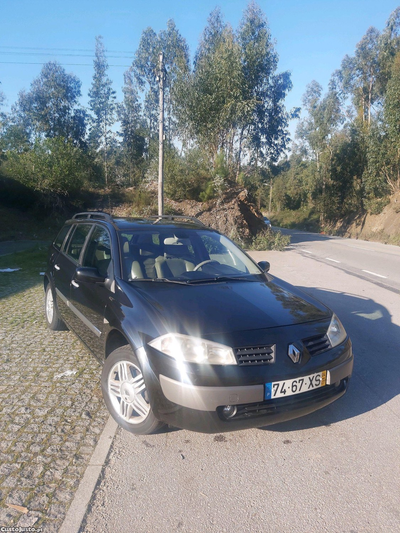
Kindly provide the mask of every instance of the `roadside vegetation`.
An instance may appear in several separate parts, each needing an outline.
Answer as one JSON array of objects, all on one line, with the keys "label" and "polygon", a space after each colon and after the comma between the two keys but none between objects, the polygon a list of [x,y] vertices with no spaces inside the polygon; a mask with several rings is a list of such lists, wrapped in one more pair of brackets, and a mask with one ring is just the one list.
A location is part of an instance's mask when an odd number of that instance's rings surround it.
[{"label": "roadside vegetation", "polygon": [[[4,113],[4,94],[0,91],[0,185],[14,183],[30,191],[31,204],[25,210],[31,210],[42,227],[54,219],[54,212],[63,218],[65,212],[88,207],[111,207],[120,201],[131,202],[133,215],[155,213],[154,185],[158,171],[158,106],[159,52],[163,51],[165,62],[165,194],[172,201],[223,199],[224,191],[233,186],[246,188],[258,209],[268,213],[275,224],[317,231],[331,231],[337,222],[349,216],[380,213],[400,188],[400,7],[393,12],[382,32],[370,27],[358,44],[354,56],[347,56],[333,74],[326,94],[318,81],[311,81],[304,96],[302,109],[286,110],[285,99],[292,86],[290,73],[279,71],[277,53],[266,17],[256,3],[251,0],[236,30],[226,23],[219,8],[211,13],[196,50],[190,51],[185,39],[172,20],[157,34],[151,27],[144,30],[130,68],[124,73],[122,101],[118,102],[108,71],[106,47],[101,36],[96,37],[92,84],[89,91],[87,108],[81,105],[81,81],[56,62],[46,63],[28,90],[21,91],[10,112]],[[8,187],[0,202],[2,206],[20,208]],[[289,120],[300,117],[295,141],[291,144],[288,132]],[[264,233],[257,242],[266,241]]]}]

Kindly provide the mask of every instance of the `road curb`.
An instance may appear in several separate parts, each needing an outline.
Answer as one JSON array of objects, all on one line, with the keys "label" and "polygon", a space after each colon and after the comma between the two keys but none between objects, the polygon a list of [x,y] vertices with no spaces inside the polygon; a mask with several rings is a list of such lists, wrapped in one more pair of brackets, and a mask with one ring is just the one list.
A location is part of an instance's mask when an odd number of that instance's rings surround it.
[{"label": "road curb", "polygon": [[58,533],[78,533],[89,503],[95,488],[111,446],[118,425],[110,416],[102,433],[91,458],[71,504],[61,527]]}]

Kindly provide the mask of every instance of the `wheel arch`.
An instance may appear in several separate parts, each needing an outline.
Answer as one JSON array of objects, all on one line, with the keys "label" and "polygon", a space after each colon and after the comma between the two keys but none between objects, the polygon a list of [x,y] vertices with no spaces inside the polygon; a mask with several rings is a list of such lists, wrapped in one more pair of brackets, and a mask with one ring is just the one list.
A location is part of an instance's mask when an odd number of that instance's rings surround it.
[{"label": "wheel arch", "polygon": [[130,346],[134,349],[131,345],[127,338],[117,329],[113,329],[108,335],[106,340],[105,349],[105,359],[107,359],[110,354],[115,350],[121,347],[126,345]]},{"label": "wheel arch", "polygon": [[46,293],[47,287],[49,285],[50,281],[47,275],[45,275],[44,278],[43,282],[44,286],[44,290]]}]

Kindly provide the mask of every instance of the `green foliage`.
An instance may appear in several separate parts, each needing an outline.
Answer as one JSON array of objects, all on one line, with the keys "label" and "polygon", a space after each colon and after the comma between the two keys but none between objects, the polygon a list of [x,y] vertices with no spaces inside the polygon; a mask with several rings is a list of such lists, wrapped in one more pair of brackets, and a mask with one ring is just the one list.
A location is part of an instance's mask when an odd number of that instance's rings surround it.
[{"label": "green foliage", "polygon": [[159,79],[159,54],[163,51],[165,74],[164,92],[165,102],[165,121],[168,137],[170,141],[177,135],[175,115],[176,95],[174,90],[177,78],[185,75],[189,68],[189,50],[186,41],[180,34],[173,20],[168,20],[166,29],[157,34],[151,27],[143,31],[135,57],[131,67],[131,71],[144,100],[144,118],[148,135],[151,136],[157,132],[158,125]]},{"label": "green foliage", "polygon": [[16,127],[26,132],[26,137],[35,139],[44,136],[48,138],[62,137],[69,139],[78,144],[83,144],[86,131],[86,112],[79,107],[79,99],[81,95],[81,82],[75,75],[67,73],[63,67],[55,62],[48,62],[43,67],[39,76],[32,82],[30,91],[21,91],[10,122]]},{"label": "green foliage", "polygon": [[289,73],[276,74],[277,59],[266,19],[256,4],[251,2],[245,12],[237,33],[224,23],[219,8],[211,13],[196,55],[193,71],[178,79],[176,90],[180,97],[177,101],[177,111],[180,124],[188,138],[196,139],[197,143],[206,149],[211,161],[214,165],[218,153],[224,150],[228,167],[235,170],[238,176],[243,159],[250,156],[257,160],[277,159],[286,146],[288,139],[287,132],[288,116],[282,103],[291,86]]},{"label": "green foliage", "polygon": [[102,36],[97,36],[96,40],[93,81],[89,93],[89,108],[92,114],[90,118],[89,139],[89,143],[94,153],[98,155],[98,160],[102,162],[104,170],[105,183],[108,184],[110,172],[109,163],[109,158],[115,144],[115,135],[112,129],[115,121],[116,109],[116,94],[112,87],[112,83],[107,74],[108,66],[107,60],[105,54],[105,49]]},{"label": "green foliage", "polygon": [[377,215],[380,214],[389,203],[391,198],[387,197],[383,197],[385,198],[373,198],[366,200],[365,201],[365,207],[368,212],[373,215]]},{"label": "green foliage", "polygon": [[223,193],[226,189],[228,185],[229,171],[226,165],[224,152],[221,152],[217,155],[213,171],[213,176],[211,180],[207,182],[205,190],[200,193],[199,198],[201,201],[205,202],[215,197],[221,197]]},{"label": "green foliage", "polygon": [[37,191],[45,193],[56,193],[62,195],[73,194],[79,191],[90,179],[93,171],[90,160],[82,151],[69,140],[59,137],[54,139],[37,140],[30,151],[19,153],[13,151],[7,152],[7,160],[5,164],[5,172],[10,177]]},{"label": "green foliage", "polygon": [[215,191],[214,186],[212,181],[208,182],[205,190],[200,193],[199,198],[202,202],[206,202],[211,199],[215,197]]},{"label": "green foliage", "polygon": [[207,158],[203,151],[196,148],[188,151],[181,157],[176,150],[170,147],[166,150],[165,159],[165,191],[168,197],[174,200],[199,200],[201,195],[207,188],[211,180],[212,176]]},{"label": "green foliage", "polygon": [[[5,101],[5,97],[4,93],[0,90],[0,135],[2,132],[2,130],[4,126],[5,114],[1,111],[1,107],[3,106]],[[1,81],[0,84],[1,86]]]},{"label": "green foliage", "polygon": [[143,176],[145,163],[144,157],[146,150],[146,143],[144,123],[142,116],[142,107],[139,101],[138,93],[133,74],[130,68],[124,75],[124,86],[123,88],[124,100],[118,107],[118,117],[120,122],[121,128],[119,135],[121,139],[121,148],[119,157],[121,172],[118,182],[121,184],[130,186],[138,184]]},{"label": "green foliage", "polygon": [[250,248],[253,250],[260,250],[258,251],[270,250],[283,251],[290,243],[290,236],[284,235],[279,231],[275,231],[267,228],[258,233],[252,242]]},{"label": "green foliage", "polygon": [[[300,146],[295,147],[286,167],[281,166],[278,175],[274,180],[273,206],[280,218],[279,209],[293,209],[297,216],[303,209],[312,208],[319,216],[320,227],[355,213],[371,212],[376,213],[381,212],[390,195],[397,193],[400,189],[400,7],[392,13],[383,34],[371,27],[358,44],[353,57],[345,56],[340,69],[333,74],[327,94],[323,95],[322,87],[316,82],[312,82],[307,88],[303,101],[306,113],[300,123],[297,133]],[[346,108],[350,96],[353,107]]]},{"label": "green foliage", "polygon": [[[84,187],[102,184],[144,190],[142,180],[154,182],[158,177],[159,52],[163,51],[165,66],[165,165],[164,170],[166,195],[175,200],[208,200],[221,197],[224,190],[236,179],[259,205],[275,213],[274,219],[282,224],[316,230],[354,213],[381,212],[390,195],[400,191],[400,7],[392,13],[382,33],[370,27],[357,45],[353,56],[344,57],[340,69],[333,73],[326,93],[316,80],[309,83],[303,101],[303,112],[290,157],[282,157],[288,145],[288,121],[296,112],[288,113],[283,103],[292,83],[288,72],[278,72],[278,57],[266,17],[254,1],[250,1],[236,30],[225,23],[219,8],[211,12],[191,66],[188,45],[172,20],[158,34],[150,27],[143,32],[132,65],[124,75],[123,101],[117,104],[109,75],[105,48],[101,37],[97,37],[93,80],[89,93],[90,129],[86,134],[87,111],[80,107],[81,81],[54,62],[47,63],[27,91],[22,91],[10,114],[1,113],[4,96],[0,91],[0,149],[1,171],[34,190],[54,195],[72,195]],[[155,200],[149,192],[135,192],[132,201],[135,212],[153,208]],[[273,237],[264,235],[257,238],[262,242]]]}]

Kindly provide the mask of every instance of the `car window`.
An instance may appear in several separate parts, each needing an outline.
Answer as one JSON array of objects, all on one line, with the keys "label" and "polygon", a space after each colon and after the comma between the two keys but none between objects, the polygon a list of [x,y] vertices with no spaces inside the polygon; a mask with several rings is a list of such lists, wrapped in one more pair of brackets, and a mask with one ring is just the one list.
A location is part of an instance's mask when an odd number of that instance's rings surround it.
[{"label": "car window", "polygon": [[84,244],[87,236],[89,232],[93,225],[85,224],[78,224],[70,240],[66,250],[67,255],[73,259],[78,262]]},{"label": "car window", "polygon": [[204,230],[158,228],[153,231],[122,231],[119,236],[124,279],[128,281],[143,279],[166,279],[193,280],[226,276],[260,275],[261,271],[235,244],[225,237],[215,232]]},{"label": "car window", "polygon": [[97,226],[91,235],[85,252],[82,264],[84,266],[97,268],[100,274],[105,277],[109,277],[108,272],[111,261],[111,244],[109,232],[104,227]]},{"label": "car window", "polygon": [[66,226],[65,226],[61,229],[53,243],[55,248],[56,248],[59,250],[60,250],[65,239],[65,238],[69,231],[71,227],[70,225]]},{"label": "car window", "polygon": [[234,248],[230,246],[231,250],[228,248],[230,241],[222,236],[214,234],[209,235],[203,234],[201,238],[207,251],[211,261],[216,261],[222,264],[228,265],[236,269],[242,273],[247,273],[248,269],[237,253],[233,253]]}]

